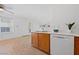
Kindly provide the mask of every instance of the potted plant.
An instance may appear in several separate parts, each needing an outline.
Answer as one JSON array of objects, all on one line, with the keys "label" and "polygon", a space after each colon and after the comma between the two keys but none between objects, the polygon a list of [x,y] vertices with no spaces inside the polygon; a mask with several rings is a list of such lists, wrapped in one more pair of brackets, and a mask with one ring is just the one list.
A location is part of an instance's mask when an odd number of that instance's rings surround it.
[{"label": "potted plant", "polygon": [[67,25],[70,32],[71,32],[72,26],[76,23],[74,22],[70,23],[65,25]]}]

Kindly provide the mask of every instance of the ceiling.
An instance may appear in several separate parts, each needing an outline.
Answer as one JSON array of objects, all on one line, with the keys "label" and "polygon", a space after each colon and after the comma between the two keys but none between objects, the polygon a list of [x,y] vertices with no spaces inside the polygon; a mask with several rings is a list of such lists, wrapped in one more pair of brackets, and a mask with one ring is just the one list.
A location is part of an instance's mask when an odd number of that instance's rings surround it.
[{"label": "ceiling", "polygon": [[[55,5],[54,4],[52,5],[52,4],[4,4],[10,8],[10,10],[12,10],[14,12],[15,16],[17,16],[18,18],[21,17],[21,18],[24,18],[32,21],[32,20],[38,22],[46,23],[49,22],[49,20],[52,20],[52,19],[54,20],[54,19],[59,19],[60,20],[62,18],[63,21],[63,17],[70,17],[70,16],[72,17],[72,15],[76,15],[76,14],[79,14],[78,11],[79,10],[79,5],[61,5],[61,4],[60,5]],[[8,17],[11,17],[12,16],[13,17],[13,15],[5,12],[5,13],[1,12],[0,14],[2,15],[3,14],[3,16],[7,17],[7,14],[9,15]],[[4,15],[5,14],[5,15]],[[60,15],[61,14],[61,15]],[[10,15],[11,15],[11,16]]]}]

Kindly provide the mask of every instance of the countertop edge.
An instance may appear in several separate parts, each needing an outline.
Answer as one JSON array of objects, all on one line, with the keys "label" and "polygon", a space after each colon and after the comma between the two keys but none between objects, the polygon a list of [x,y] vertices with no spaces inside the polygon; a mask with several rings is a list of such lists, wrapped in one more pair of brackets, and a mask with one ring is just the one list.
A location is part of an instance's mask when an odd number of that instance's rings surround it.
[{"label": "countertop edge", "polygon": [[[49,32],[34,32],[37,33],[44,33],[56,35],[62,35],[73,36],[79,37],[79,34],[67,33],[61,33]],[[33,31],[32,33],[34,33]]]}]

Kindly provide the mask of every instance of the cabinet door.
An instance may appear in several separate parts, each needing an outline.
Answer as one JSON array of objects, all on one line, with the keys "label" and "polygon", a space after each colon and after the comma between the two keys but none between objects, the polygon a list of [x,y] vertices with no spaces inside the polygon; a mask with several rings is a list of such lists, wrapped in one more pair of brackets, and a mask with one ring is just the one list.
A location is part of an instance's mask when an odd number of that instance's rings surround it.
[{"label": "cabinet door", "polygon": [[39,49],[40,49],[45,52],[49,54],[50,53],[49,49],[50,51],[50,35],[48,34],[43,33],[39,33]]},{"label": "cabinet door", "polygon": [[60,35],[50,35],[52,36],[51,39],[51,54],[56,55],[73,55],[74,49],[74,40],[72,36]]},{"label": "cabinet door", "polygon": [[32,46],[38,48],[38,34],[36,33],[32,33]]},{"label": "cabinet door", "polygon": [[74,40],[74,53],[75,55],[79,55],[79,37],[75,37]]}]

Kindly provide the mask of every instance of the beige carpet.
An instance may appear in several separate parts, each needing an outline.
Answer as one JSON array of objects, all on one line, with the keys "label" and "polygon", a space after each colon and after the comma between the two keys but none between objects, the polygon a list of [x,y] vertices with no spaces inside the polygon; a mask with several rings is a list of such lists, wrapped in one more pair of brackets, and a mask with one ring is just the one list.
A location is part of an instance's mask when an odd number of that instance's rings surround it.
[{"label": "beige carpet", "polygon": [[45,53],[37,49],[32,47],[31,44],[31,37],[29,36],[22,36],[24,37],[12,38],[14,39],[1,40],[0,43],[0,55],[8,55],[6,54],[11,55],[47,55]]}]

